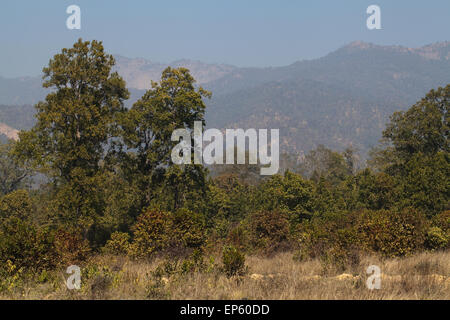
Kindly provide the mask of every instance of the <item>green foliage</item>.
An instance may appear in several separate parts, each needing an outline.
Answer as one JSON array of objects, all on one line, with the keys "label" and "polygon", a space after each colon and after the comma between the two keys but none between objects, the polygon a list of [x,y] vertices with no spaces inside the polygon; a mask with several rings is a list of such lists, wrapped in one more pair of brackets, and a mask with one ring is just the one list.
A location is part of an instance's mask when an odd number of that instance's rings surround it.
[{"label": "green foliage", "polygon": [[118,114],[125,112],[123,100],[128,98],[128,92],[125,87],[125,83],[117,73],[112,73],[111,69],[115,62],[111,55],[105,54],[102,43],[94,40],[84,42],[80,39],[71,49],[64,49],[50,60],[48,67],[44,68],[44,87],[56,89],[47,95],[45,101],[37,104],[37,124],[29,131],[21,131],[20,141],[16,144],[14,154],[25,163],[31,163],[34,167],[51,176],[55,182],[58,211],[75,223],[88,223],[99,212],[98,193],[95,189],[99,179],[100,163],[105,154],[105,146],[109,139],[115,135]]},{"label": "green foliage", "polygon": [[391,176],[383,172],[374,172],[368,168],[359,172],[355,175],[349,178],[342,184],[338,188],[337,192],[339,195],[345,202],[344,208],[351,211],[355,210],[366,209],[374,210],[389,209],[398,201],[399,187],[394,178]]},{"label": "green foliage", "polygon": [[311,182],[303,179],[300,175],[287,171],[286,171],[284,175],[274,175],[260,185],[257,192],[256,201],[257,207],[263,210],[274,210],[286,213],[291,225],[294,226],[302,221],[302,220],[311,216],[313,212],[315,203],[314,194],[314,184]]},{"label": "green foliage", "polygon": [[202,215],[183,208],[181,208],[175,212],[172,216],[170,232],[173,238],[170,242],[173,247],[190,248],[198,248],[202,246],[206,241],[204,217]]},{"label": "green foliage", "polygon": [[28,222],[22,220],[17,217],[11,217],[2,221],[0,228],[0,269],[7,265],[8,260],[17,269],[29,270],[36,272],[41,270],[54,268],[58,262],[58,255],[54,248],[53,235],[49,232],[45,230],[39,230]]},{"label": "green foliage", "polygon": [[426,220],[423,214],[413,209],[408,209],[387,211],[386,210],[374,211],[366,211],[362,213],[357,229],[362,236],[363,245],[368,249],[372,251],[377,252],[389,257],[411,255],[414,251],[423,249],[426,224]]},{"label": "green foliage", "polygon": [[450,210],[448,210],[440,213],[433,217],[432,222],[433,226],[439,227],[439,228],[445,232],[450,236]]},{"label": "green foliage", "polygon": [[203,101],[203,97],[210,97],[210,93],[200,88],[195,88],[195,80],[190,74],[188,69],[182,68],[175,69],[168,67],[163,71],[160,82],[152,82],[152,88],[147,91],[142,98],[137,101],[129,111],[121,117],[122,133],[123,139],[129,151],[121,155],[124,159],[122,163],[126,171],[137,181],[142,192],[142,202],[144,206],[150,205],[155,190],[162,186],[172,192],[165,192],[165,195],[172,194],[172,207],[166,209],[175,210],[181,207],[184,193],[191,183],[201,189],[205,183],[205,169],[200,165],[185,166],[181,169],[177,166],[176,170],[172,169],[173,165],[171,158],[172,149],[178,142],[172,141],[171,137],[174,130],[184,128],[193,130],[195,121],[204,121],[205,105]]},{"label": "green foliage", "polygon": [[17,288],[21,287],[24,281],[23,280],[24,268],[22,267],[18,269],[17,266],[12,263],[11,260],[7,260],[5,264],[0,267],[0,292],[6,291],[10,292]]},{"label": "green foliage", "polygon": [[206,241],[203,217],[183,208],[176,211],[175,213],[162,211],[157,209],[149,209],[144,211],[138,218],[136,224],[132,227],[133,235],[133,239],[129,248],[129,254],[134,257],[139,258],[149,257],[156,253],[164,251],[168,253],[179,254],[183,254],[189,249],[201,247]]},{"label": "green foliage", "polygon": [[[204,260],[206,250],[213,252],[224,245],[222,271],[229,277],[246,273],[244,252],[271,254],[297,246],[296,259],[319,258],[325,270],[332,268],[336,271],[359,266],[359,252],[366,251],[390,257],[407,255],[425,248],[432,250],[447,248],[450,241],[449,187],[450,165],[448,138],[449,127],[448,116],[450,85],[430,92],[407,111],[395,113],[383,134],[385,144],[374,153],[373,167],[358,171],[358,158],[352,147],[340,152],[307,143],[312,150],[300,164],[297,155],[283,155],[283,174],[260,178],[258,165],[212,166],[212,176],[204,165],[174,165],[171,160],[172,149],[179,142],[171,140],[173,130],[184,128],[192,132],[195,120],[205,125],[205,99],[212,94],[195,85],[195,80],[185,68],[166,68],[159,82],[152,82],[151,88],[128,111],[122,104],[129,95],[122,78],[112,70],[115,58],[105,53],[101,41],[84,42],[80,40],[54,57],[44,69],[44,87],[52,89],[43,102],[37,103],[37,121],[32,130],[20,132],[20,141],[0,146],[0,271],[10,281],[0,283],[2,287],[15,287],[16,275],[30,271],[38,272],[42,281],[47,279],[46,271],[58,266],[83,263],[96,248],[113,255],[129,255],[136,258],[172,257],[172,262],[164,266],[164,274],[185,274],[215,269],[214,261],[207,265]],[[45,183],[35,190],[26,191],[30,167],[46,175]],[[109,286],[113,281],[108,270],[94,271],[89,284],[95,287]],[[156,276],[148,289],[149,297],[167,297],[161,277]],[[303,123],[283,136],[285,142],[303,132]],[[347,131],[364,130],[355,126],[358,121],[343,121]],[[308,82],[309,89],[301,94],[317,97],[313,84]],[[347,101],[345,95],[349,114],[360,101]],[[338,129],[336,137],[348,144]],[[322,94],[319,100],[336,101]],[[289,103],[289,113],[299,104]],[[327,119],[335,119],[336,115],[324,113]],[[289,91],[289,97],[296,97],[299,92]],[[305,109],[317,108],[323,101]]]},{"label": "green foliage", "polygon": [[240,276],[244,275],[247,271],[247,267],[245,265],[245,255],[236,248],[232,246],[225,246],[223,249],[222,261],[223,265],[223,271],[227,277]]},{"label": "green foliage", "polygon": [[6,218],[12,217],[16,217],[22,220],[29,219],[33,210],[33,204],[28,192],[25,190],[17,190],[6,195],[0,198],[0,221]]},{"label": "green foliage", "polygon": [[431,250],[435,250],[444,249],[448,247],[449,243],[449,239],[447,235],[438,227],[431,227],[428,231],[426,235],[426,238],[425,243],[427,248]]},{"label": "green foliage", "polygon": [[129,243],[130,236],[128,233],[120,232],[115,232],[111,234],[111,238],[107,241],[105,246],[103,249],[104,252],[111,254],[120,255],[124,255],[128,254],[130,246],[130,241]]},{"label": "green foliage", "polygon": [[355,229],[355,214],[329,214],[325,216],[315,216],[310,221],[306,221],[299,225],[295,233],[298,248],[295,254],[294,258],[301,261],[313,258],[319,258],[329,260],[330,250],[340,252],[343,250],[352,250],[360,247],[360,236]]},{"label": "green foliage", "polygon": [[166,247],[169,239],[168,235],[170,224],[170,217],[168,213],[158,210],[145,210],[137,219],[137,223],[132,227],[133,235],[133,240],[130,246],[129,252],[132,257],[141,258],[150,256],[154,253],[160,251]]},{"label": "green foliage", "polygon": [[319,145],[316,149],[309,152],[306,156],[304,161],[300,165],[299,170],[303,176],[309,177],[318,183],[319,178],[323,177],[332,184],[335,185],[344,180],[348,176],[352,174],[353,166],[353,149],[347,149],[345,155],[345,156],[326,148],[322,145]]},{"label": "green foliage", "polygon": [[203,272],[205,271],[207,266],[204,260],[204,256],[203,251],[197,248],[193,250],[193,251],[189,257],[183,261],[180,267],[180,273],[182,274]]},{"label": "green foliage", "polygon": [[289,222],[286,216],[286,214],[278,211],[264,211],[266,210],[256,212],[250,215],[248,223],[249,227],[249,237],[250,243],[254,248],[263,250],[263,252],[268,254],[279,251],[284,245],[286,246],[289,239]]},{"label": "green foliage", "polygon": [[309,223],[302,224],[297,231],[298,249],[295,255],[295,259],[302,260],[310,258],[320,258],[326,267],[332,265],[340,269],[350,266],[355,266],[360,252],[378,253],[386,257],[405,256],[424,248],[426,231],[428,223],[424,215],[416,210],[410,208],[401,210],[366,210],[339,215],[313,218]]},{"label": "green foliage", "polygon": [[253,188],[244,184],[234,175],[224,174],[213,179],[209,185],[208,194],[209,201],[208,216],[210,219],[219,218],[223,218],[230,222],[237,222],[242,220],[248,213],[251,209],[251,203],[249,200],[252,198]]},{"label": "green foliage", "polygon": [[441,87],[436,90],[432,90],[421,100],[405,112],[395,112],[391,117],[390,122],[383,133],[383,137],[392,143],[394,148],[392,151],[399,159],[406,160],[415,154],[420,153],[427,155],[433,155],[440,151],[449,152],[450,148],[448,140],[448,136],[450,129],[449,124],[450,92],[450,84],[443,88]]},{"label": "green foliage", "polygon": [[403,206],[410,206],[422,210],[430,217],[450,207],[450,158],[448,153],[439,152],[434,155],[424,155],[420,153],[412,156],[409,161],[405,164],[403,174],[397,178],[402,192],[402,199],[399,203]]},{"label": "green foliage", "polygon": [[450,94],[450,84],[445,87],[431,91],[422,99],[405,112],[397,112],[393,114],[387,127],[383,134],[383,139],[384,146],[373,153],[371,162],[378,168],[391,175],[399,187],[399,207],[406,207],[411,206],[423,211],[430,217],[448,208],[450,188],[448,176],[450,175],[450,162],[449,153],[450,147],[448,142],[449,124],[448,113],[450,106],[449,100]]}]

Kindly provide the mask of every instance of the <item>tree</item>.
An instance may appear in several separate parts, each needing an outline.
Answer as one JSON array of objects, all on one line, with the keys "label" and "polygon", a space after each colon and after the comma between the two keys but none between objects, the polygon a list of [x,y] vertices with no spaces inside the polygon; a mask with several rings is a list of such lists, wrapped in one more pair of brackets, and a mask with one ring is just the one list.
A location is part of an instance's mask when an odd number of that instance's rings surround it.
[{"label": "tree", "polygon": [[311,151],[305,156],[305,160],[300,165],[300,173],[305,176],[311,178],[313,181],[318,182],[320,177],[322,176],[334,185],[336,185],[342,181],[348,176],[352,174],[354,167],[354,160],[353,150],[349,147],[342,155],[327,148],[320,144],[316,149]]},{"label": "tree", "polygon": [[448,113],[450,106],[450,84],[445,87],[432,90],[422,99],[405,112],[397,112],[393,114],[387,127],[383,134],[382,146],[373,151],[371,163],[377,168],[382,170],[394,177],[400,189],[399,207],[411,206],[423,210],[428,216],[432,216],[448,208],[450,189],[448,178],[450,170],[450,159],[449,154],[450,148],[448,140],[449,130],[449,122]]},{"label": "tree", "polygon": [[32,201],[27,191],[25,190],[16,190],[0,198],[0,221],[6,218],[12,217],[16,217],[22,220],[26,220],[30,218],[33,208]]},{"label": "tree", "polygon": [[264,182],[259,186],[255,201],[255,207],[260,210],[279,211],[287,214],[287,216],[293,226],[305,219],[308,219],[312,216],[315,204],[314,193],[315,190],[314,185],[311,181],[305,180],[299,175],[288,171],[286,171],[284,175],[274,175]]},{"label": "tree", "polygon": [[48,66],[44,68],[44,87],[54,89],[46,96],[45,101],[37,103],[37,124],[29,131],[22,131],[19,135],[20,140],[16,145],[15,154],[25,162],[28,162],[51,177],[57,192],[57,204],[56,209],[61,216],[76,221],[84,220],[87,224],[91,224],[99,210],[99,203],[95,188],[98,183],[101,163],[105,155],[108,143],[117,133],[117,115],[126,111],[123,105],[123,100],[129,97],[124,81],[116,72],[112,73],[111,69],[115,63],[113,56],[105,53],[102,43],[94,40],[90,42],[79,39],[70,50],[65,48],[51,59]]},{"label": "tree", "polygon": [[[174,165],[171,160],[171,150],[178,143],[171,140],[172,132],[177,129],[183,129],[193,130],[195,121],[204,121],[205,105],[203,101],[203,97],[210,97],[211,93],[195,86],[195,80],[186,68],[174,68],[168,67],[163,71],[160,82],[152,82],[152,88],[147,91],[142,98],[135,103],[129,112],[122,117],[123,133],[123,139],[129,151],[122,154],[122,163],[129,179],[139,180],[139,189],[142,193],[142,207],[148,206],[155,194],[154,190],[164,183],[183,183],[175,176],[180,177],[180,173],[169,169]],[[187,176],[202,178],[206,175],[199,173],[193,175],[193,171],[206,170],[200,165],[185,165],[181,168],[190,172]],[[181,202],[182,195],[176,192],[172,210],[178,208]],[[175,192],[181,185],[171,185]],[[204,184],[204,180],[200,185]]]},{"label": "tree", "polygon": [[407,161],[414,155],[420,152],[425,155],[433,155],[441,151],[449,153],[450,149],[448,138],[450,127],[448,114],[450,106],[450,84],[444,88],[440,87],[436,90],[432,90],[422,99],[405,112],[396,112],[391,116],[390,121],[383,133],[383,142],[390,145],[382,152],[391,154],[389,155],[381,154],[385,157],[391,159],[391,164],[400,163]]},{"label": "tree", "polygon": [[9,193],[24,187],[27,187],[28,178],[31,173],[29,169],[21,165],[16,160],[11,153],[15,142],[11,141],[8,143],[0,145],[0,195],[5,195]]}]

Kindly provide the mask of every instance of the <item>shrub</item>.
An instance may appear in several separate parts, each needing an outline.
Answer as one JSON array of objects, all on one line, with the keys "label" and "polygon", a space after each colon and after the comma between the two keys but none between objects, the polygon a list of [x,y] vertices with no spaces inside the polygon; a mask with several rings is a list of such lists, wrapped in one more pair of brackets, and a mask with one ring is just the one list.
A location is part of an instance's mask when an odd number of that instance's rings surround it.
[{"label": "shrub", "polygon": [[247,272],[247,268],[245,265],[245,255],[238,250],[238,249],[233,246],[225,246],[223,250],[222,263],[223,261],[223,270],[227,277],[238,276],[242,276]]},{"label": "shrub", "polygon": [[264,253],[271,253],[275,251],[288,241],[289,231],[289,222],[285,214],[278,211],[271,211],[263,210],[265,211],[254,212],[249,218],[249,224],[250,242],[252,246],[258,249],[262,249]]},{"label": "shrub", "polygon": [[203,272],[206,268],[206,264],[204,260],[204,255],[202,250],[200,249],[194,249],[190,256],[181,263],[181,267],[180,273],[183,274],[198,272]]},{"label": "shrub", "polygon": [[[334,251],[338,252],[345,251],[352,252],[360,249],[360,235],[356,232],[354,224],[354,213],[344,213],[342,214],[332,214],[325,216],[314,217],[312,220],[303,222],[301,226],[298,227],[294,236],[297,241],[298,248],[295,253],[294,259],[301,261],[311,258],[318,258],[322,259],[331,255]],[[325,260],[332,261],[326,258]]]},{"label": "shrub", "polygon": [[66,267],[75,264],[75,265],[79,264],[87,259],[90,253],[90,249],[88,240],[84,239],[80,231],[76,230],[68,230],[60,229],[56,231],[54,238],[54,244],[55,250],[58,256],[59,264]]},{"label": "shrub", "polygon": [[331,270],[340,273],[348,269],[355,270],[359,267],[360,263],[360,253],[358,249],[354,248],[346,248],[339,245],[335,245],[330,248],[323,254],[320,257],[320,259],[324,273]]},{"label": "shrub", "polygon": [[107,242],[103,249],[104,252],[107,253],[118,255],[126,255],[128,252],[130,247],[130,243],[129,241],[130,237],[128,233],[120,232],[115,232],[111,234],[111,239],[107,241]]},{"label": "shrub", "polygon": [[240,225],[236,227],[230,230],[230,231],[227,238],[227,242],[240,250],[245,250],[247,246],[248,240],[248,236],[246,231],[243,225]]},{"label": "shrub", "polygon": [[401,256],[408,255],[423,247],[425,238],[425,218],[423,214],[413,209],[406,209],[399,211],[394,210],[390,211],[383,210],[377,211],[366,211],[361,215],[361,219],[358,227],[358,231],[362,238],[363,245],[371,251],[379,252],[388,257]]},{"label": "shrub", "polygon": [[2,222],[0,229],[0,269],[4,266],[6,266],[8,261],[18,270],[28,270],[37,272],[41,270],[54,268],[57,260],[57,254],[53,245],[53,237],[51,233],[45,230],[39,230],[29,223],[16,217],[10,217]]},{"label": "shrub", "polygon": [[146,211],[138,217],[136,224],[132,227],[133,235],[133,240],[129,247],[129,254],[136,258],[140,258],[149,257],[158,252],[164,252],[179,255],[185,255],[190,252],[192,248],[199,248],[204,244],[206,240],[204,219],[200,214],[196,214],[186,209],[178,209],[175,213],[167,212],[155,209],[151,209]]},{"label": "shrub", "polygon": [[167,245],[169,239],[170,215],[166,212],[156,209],[150,209],[145,211],[140,215],[139,215],[136,224],[132,227],[133,235],[133,240],[129,248],[129,253],[132,257],[139,258],[149,257],[156,252],[163,250]]},{"label": "shrub", "polygon": [[444,249],[448,246],[449,241],[446,234],[438,227],[431,227],[428,231],[426,235],[426,238],[425,243],[427,248],[431,250],[435,250]]},{"label": "shrub", "polygon": [[450,237],[450,210],[448,210],[440,213],[433,217],[432,224],[432,225],[440,228],[443,232],[447,234],[447,237]]},{"label": "shrub", "polygon": [[169,238],[172,249],[180,248],[199,248],[206,242],[205,228],[205,224],[203,216],[186,209],[182,208],[173,213],[171,217],[171,225]]}]

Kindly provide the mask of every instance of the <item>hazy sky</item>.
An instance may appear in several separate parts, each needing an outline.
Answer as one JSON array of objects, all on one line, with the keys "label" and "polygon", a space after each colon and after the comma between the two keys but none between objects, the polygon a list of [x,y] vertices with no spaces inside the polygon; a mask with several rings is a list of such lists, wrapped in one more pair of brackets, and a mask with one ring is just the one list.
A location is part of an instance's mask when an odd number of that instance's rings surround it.
[{"label": "hazy sky", "polygon": [[[28,1],[18,0],[10,1],[2,0],[0,6],[0,76],[13,77],[40,74],[43,66],[47,64],[50,57],[64,47],[70,47],[78,38],[102,40],[108,52],[131,57],[142,57],[159,62],[170,62],[181,58],[201,60],[205,62],[233,64],[239,66],[273,66],[286,65],[298,60],[320,57],[354,40],[360,40],[381,44],[394,44],[416,47],[438,41],[450,40],[450,0],[442,0],[290,0],[148,0],[144,1],[132,0],[124,1],[102,0],[52,0]],[[372,4],[380,5],[382,30],[368,30],[366,26],[366,8]],[[67,30],[66,25],[66,9],[71,3],[81,7],[81,30]]]}]

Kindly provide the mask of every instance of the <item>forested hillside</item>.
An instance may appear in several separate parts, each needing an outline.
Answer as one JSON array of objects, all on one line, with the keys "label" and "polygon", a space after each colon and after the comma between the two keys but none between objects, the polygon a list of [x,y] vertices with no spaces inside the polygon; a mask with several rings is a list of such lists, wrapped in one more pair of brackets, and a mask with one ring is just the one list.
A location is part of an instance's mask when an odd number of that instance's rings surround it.
[{"label": "forested hillside", "polygon": [[450,80],[450,42],[440,43],[417,49],[378,46],[360,42],[354,42],[320,59],[298,62],[286,67],[261,69],[239,69],[205,86],[214,93],[207,115],[208,125],[214,127],[245,127],[280,128],[284,140],[281,147],[286,151],[309,151],[320,143],[335,149],[342,150],[352,145],[365,154],[379,139],[390,114],[397,110],[403,110],[420,98],[419,92],[426,92],[428,88],[446,85]]}]

